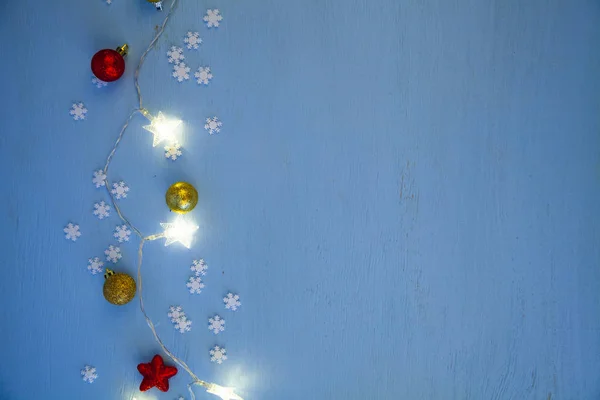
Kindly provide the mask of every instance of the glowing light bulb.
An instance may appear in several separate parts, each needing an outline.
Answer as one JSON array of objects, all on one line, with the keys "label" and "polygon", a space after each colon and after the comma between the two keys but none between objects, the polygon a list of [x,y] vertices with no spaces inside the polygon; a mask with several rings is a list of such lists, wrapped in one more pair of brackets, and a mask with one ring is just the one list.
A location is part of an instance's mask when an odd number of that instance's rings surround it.
[{"label": "glowing light bulb", "polygon": [[217,384],[211,383],[207,389],[207,393],[215,394],[215,395],[220,397],[223,400],[245,400],[235,393],[235,388],[231,387],[223,387]]},{"label": "glowing light bulb", "polygon": [[142,127],[155,135],[153,136],[153,147],[155,147],[161,142],[165,140],[171,143],[175,142],[175,132],[177,128],[181,125],[182,121],[175,119],[167,119],[162,112],[159,112],[157,117],[151,117],[148,113],[144,113],[145,116],[150,119],[151,124]]},{"label": "glowing light bulb", "polygon": [[154,396],[146,394],[140,393],[139,393],[134,396],[130,398],[129,397],[126,399],[137,400],[156,400],[158,399]]},{"label": "glowing light bulb", "polygon": [[178,216],[172,223],[160,223],[161,227],[164,228],[164,235],[166,239],[165,246],[168,246],[175,242],[179,242],[188,248],[190,248],[194,233],[200,228],[192,222],[186,219],[182,216]]}]

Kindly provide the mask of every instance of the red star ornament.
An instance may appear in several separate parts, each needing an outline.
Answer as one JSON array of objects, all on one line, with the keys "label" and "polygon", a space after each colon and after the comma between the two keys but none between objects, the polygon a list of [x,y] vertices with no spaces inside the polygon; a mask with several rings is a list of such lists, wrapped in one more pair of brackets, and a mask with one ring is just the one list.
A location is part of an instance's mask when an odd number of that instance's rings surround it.
[{"label": "red star ornament", "polygon": [[137,367],[138,370],[144,377],[140,385],[139,390],[143,392],[155,387],[159,390],[165,392],[169,391],[169,383],[168,379],[176,375],[178,371],[176,367],[170,366],[165,366],[162,357],[159,355],[155,355],[150,363],[140,363]]}]

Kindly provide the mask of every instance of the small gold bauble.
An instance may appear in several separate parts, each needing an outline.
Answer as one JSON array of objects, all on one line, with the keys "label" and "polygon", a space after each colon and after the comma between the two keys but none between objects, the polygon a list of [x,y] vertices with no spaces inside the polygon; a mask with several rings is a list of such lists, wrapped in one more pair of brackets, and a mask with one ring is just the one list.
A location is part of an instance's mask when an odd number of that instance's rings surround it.
[{"label": "small gold bauble", "polygon": [[130,275],[123,273],[116,273],[110,269],[106,269],[105,278],[105,282],[103,288],[103,293],[106,300],[110,303],[116,305],[123,305],[129,302],[134,298],[136,291],[136,282]]},{"label": "small gold bauble", "polygon": [[198,193],[192,185],[186,182],[177,182],[169,187],[166,193],[166,202],[170,210],[182,214],[188,213],[193,210],[197,204],[198,200]]}]

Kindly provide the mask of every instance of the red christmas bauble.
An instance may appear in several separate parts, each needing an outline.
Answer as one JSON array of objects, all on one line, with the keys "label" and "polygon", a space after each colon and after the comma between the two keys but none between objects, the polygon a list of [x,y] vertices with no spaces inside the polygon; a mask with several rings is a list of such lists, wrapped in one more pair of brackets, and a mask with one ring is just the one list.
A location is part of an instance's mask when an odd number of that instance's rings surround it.
[{"label": "red christmas bauble", "polygon": [[118,51],[110,49],[104,49],[99,51],[92,57],[91,66],[92,71],[95,76],[102,81],[107,82],[115,81],[121,77],[125,70],[125,62],[123,56]]}]

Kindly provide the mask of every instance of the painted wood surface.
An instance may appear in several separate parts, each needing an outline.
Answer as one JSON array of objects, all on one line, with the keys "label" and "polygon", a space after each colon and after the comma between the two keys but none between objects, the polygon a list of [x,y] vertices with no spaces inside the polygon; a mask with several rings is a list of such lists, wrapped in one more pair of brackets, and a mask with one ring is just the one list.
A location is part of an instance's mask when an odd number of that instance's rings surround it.
[{"label": "painted wood surface", "polygon": [[[140,73],[146,108],[182,118],[185,125],[184,156],[172,163],[160,148],[153,149],[141,117],[135,117],[111,168],[110,181],[125,180],[132,189],[122,209],[146,235],[160,231],[158,223],[171,217],[162,200],[167,186],[185,179],[200,188],[200,205],[193,213],[202,230],[191,250],[155,242],[146,246],[144,270],[146,306],[167,345],[205,379],[236,386],[247,400],[354,399],[505,399],[580,400],[600,398],[600,288],[599,216],[600,4],[595,0],[284,1],[182,0],[171,23]],[[132,70],[163,16],[142,0],[44,1],[6,1],[1,16],[3,89],[0,145],[3,176],[2,239],[0,399],[17,400],[46,399],[132,399],[141,378],[134,367],[159,351],[135,303],[115,309],[101,296],[102,277],[89,275],[85,264],[111,244],[116,215],[99,222],[92,214],[92,203],[108,198],[91,184],[92,171],[102,166],[125,118],[136,104]],[[189,67],[211,66],[215,77],[207,87],[175,82],[165,54],[171,45],[182,45],[186,31],[199,31],[204,42],[198,51],[185,51]],[[89,60],[97,50],[126,43],[132,46],[124,79],[100,90],[90,84]],[[185,291],[191,260],[202,256],[209,265],[205,291],[196,297]],[[166,310],[180,303],[194,322],[192,331],[182,335],[171,328]],[[186,393],[187,376],[180,372],[167,395],[153,392],[139,399],[173,399]],[[135,273],[136,240],[123,246],[120,270]],[[221,9],[224,19],[218,30],[208,30],[200,20],[208,7]],[[205,328],[207,319],[217,311],[227,320],[227,330],[216,338]],[[229,289],[241,293],[243,306],[236,314],[224,310],[221,299]],[[215,344],[226,345],[230,358],[223,365],[211,364],[207,351]],[[65,241],[61,228],[71,221],[80,224],[83,235],[75,244]],[[224,122],[222,133],[210,137],[203,128],[204,119],[215,114]],[[83,101],[89,111],[86,121],[73,121],[67,113],[73,101]],[[99,378],[91,385],[83,383],[78,371],[87,363],[97,367]],[[215,398],[199,391],[198,399]]]}]

